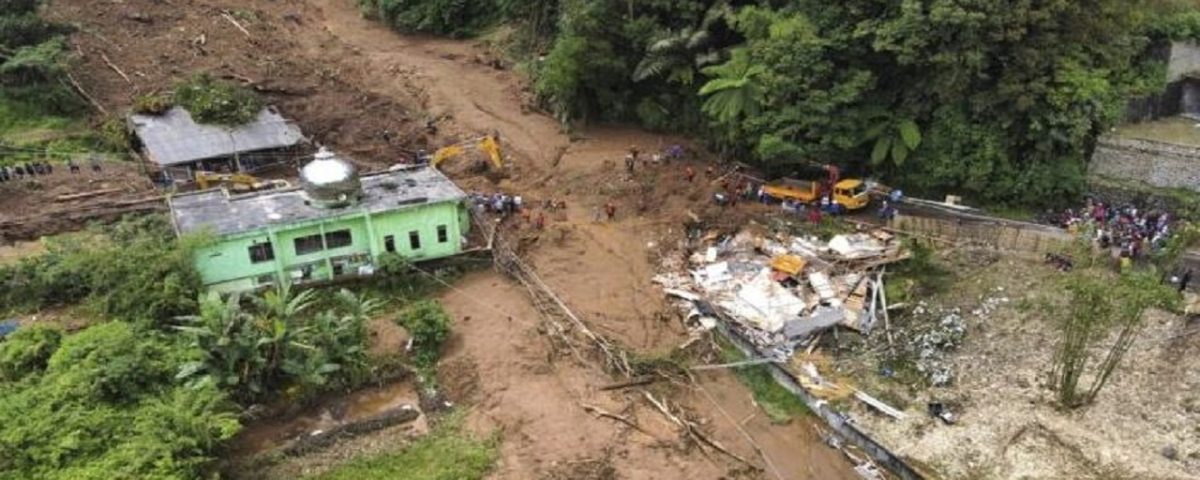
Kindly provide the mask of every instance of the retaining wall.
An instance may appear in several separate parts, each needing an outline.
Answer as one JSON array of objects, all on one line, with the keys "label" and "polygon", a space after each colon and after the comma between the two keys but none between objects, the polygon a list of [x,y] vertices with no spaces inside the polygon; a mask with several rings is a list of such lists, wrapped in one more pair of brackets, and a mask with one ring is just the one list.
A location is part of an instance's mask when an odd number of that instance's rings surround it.
[{"label": "retaining wall", "polygon": [[1120,138],[1107,136],[1100,139],[1091,159],[1089,170],[1090,175],[1125,181],[1136,181],[1158,187],[1200,190],[1200,147],[1164,143],[1146,140]]}]

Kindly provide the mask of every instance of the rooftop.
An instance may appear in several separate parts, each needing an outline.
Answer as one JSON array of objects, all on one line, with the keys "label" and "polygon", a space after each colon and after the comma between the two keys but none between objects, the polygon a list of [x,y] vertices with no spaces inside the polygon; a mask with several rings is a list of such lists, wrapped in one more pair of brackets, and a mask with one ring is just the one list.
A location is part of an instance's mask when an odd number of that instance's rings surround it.
[{"label": "rooftop", "polygon": [[204,231],[224,236],[260,230],[273,225],[283,225],[362,212],[375,213],[413,208],[427,204],[466,199],[466,193],[441,173],[430,167],[411,167],[361,176],[363,194],[358,204],[343,208],[327,209],[309,205],[307,194],[300,187],[232,196],[222,189],[212,189],[172,196],[168,201],[177,231],[180,235]]},{"label": "rooftop", "polygon": [[159,165],[166,166],[188,163],[199,160],[229,156],[238,153],[293,146],[304,140],[301,130],[294,124],[286,120],[274,109],[269,107],[262,110],[253,121],[237,126],[228,126],[196,123],[186,109],[175,107],[159,115],[132,114],[130,120],[133,130],[144,146],[145,152],[149,159]]}]

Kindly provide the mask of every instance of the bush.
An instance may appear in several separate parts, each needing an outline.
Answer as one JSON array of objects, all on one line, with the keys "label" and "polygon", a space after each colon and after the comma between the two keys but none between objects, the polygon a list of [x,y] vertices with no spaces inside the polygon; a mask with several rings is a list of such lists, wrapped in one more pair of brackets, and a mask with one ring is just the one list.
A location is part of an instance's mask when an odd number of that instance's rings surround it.
[{"label": "bush", "polygon": [[397,322],[408,331],[412,338],[414,363],[420,370],[431,370],[437,363],[442,345],[449,337],[451,329],[451,321],[441,305],[436,300],[423,300],[413,304],[400,315]]},{"label": "bush", "polygon": [[208,478],[214,453],[240,429],[234,410],[219,390],[211,386],[189,391],[173,384],[172,375],[183,357],[193,354],[184,347],[170,342],[154,331],[140,330],[128,323],[110,322],[67,337],[51,356],[45,372],[32,372],[23,379],[0,388],[0,412],[6,412],[0,438],[0,478],[83,479],[134,478]]},{"label": "bush", "polygon": [[115,318],[137,321],[159,321],[194,312],[197,295],[202,285],[193,263],[192,250],[201,239],[176,240],[165,217],[155,215],[129,218],[111,226],[97,228],[83,234],[61,237],[48,242],[48,253],[35,257],[28,257],[14,265],[0,266],[0,310],[37,309],[80,302],[85,302],[99,313]]},{"label": "bush", "polygon": [[132,136],[126,123],[122,118],[114,116],[107,119],[99,126],[98,133],[98,138],[102,146],[106,150],[116,152],[124,152],[130,148],[132,144]]},{"label": "bush", "polygon": [[253,91],[226,81],[219,80],[206,73],[194,76],[190,79],[177,85],[174,94],[174,103],[188,110],[192,117],[199,123],[208,123],[228,125],[238,125],[246,123],[254,119],[264,106],[262,99]]},{"label": "bush", "polygon": [[48,361],[53,353],[58,349],[62,338],[62,331],[58,328],[40,325],[34,325],[21,328],[0,343],[0,382],[7,382],[16,381],[28,375],[38,373],[45,369]]},{"label": "bush", "polygon": [[358,0],[359,9],[369,15],[385,21],[401,31],[432,33],[457,37],[473,35],[483,28],[499,18],[496,2],[492,0]]},{"label": "bush", "polygon": [[164,113],[168,110],[173,107],[172,98],[167,95],[156,93],[141,95],[134,99],[132,110],[136,113],[150,115],[158,115]]}]

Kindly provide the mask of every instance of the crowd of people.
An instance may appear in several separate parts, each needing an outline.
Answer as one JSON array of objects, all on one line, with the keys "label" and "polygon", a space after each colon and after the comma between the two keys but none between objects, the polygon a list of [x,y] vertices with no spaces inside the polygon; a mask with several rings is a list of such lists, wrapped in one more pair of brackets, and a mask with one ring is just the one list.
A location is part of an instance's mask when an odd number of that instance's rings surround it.
[{"label": "crowd of people", "polygon": [[1113,205],[1089,199],[1082,208],[1064,210],[1057,220],[1060,226],[1073,233],[1090,232],[1093,236],[1093,241],[1096,246],[1103,249],[1112,249],[1114,256],[1135,260],[1149,253],[1153,253],[1164,247],[1170,238],[1173,230],[1174,216],[1168,212],[1154,209],[1142,209],[1133,204]]},{"label": "crowd of people", "polygon": [[[35,177],[53,175],[55,167],[52,162],[44,161],[29,161],[12,165],[0,166],[0,183],[23,180],[27,178],[31,179]],[[78,174],[81,170],[80,166],[71,159],[67,159],[66,168],[73,174]],[[90,161],[92,172],[101,172],[101,165],[99,159],[94,158]]]}]

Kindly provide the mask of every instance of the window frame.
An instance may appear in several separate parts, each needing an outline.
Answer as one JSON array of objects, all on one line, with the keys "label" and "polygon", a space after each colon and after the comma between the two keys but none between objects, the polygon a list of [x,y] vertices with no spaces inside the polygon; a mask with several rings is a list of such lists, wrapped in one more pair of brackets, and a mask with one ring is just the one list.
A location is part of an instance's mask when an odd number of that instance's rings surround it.
[{"label": "window frame", "polygon": [[438,243],[448,243],[449,239],[448,225],[437,225],[437,239]]},{"label": "window frame", "polygon": [[[322,235],[318,233],[294,238],[293,243],[294,251],[297,256],[303,256],[321,252],[321,251],[325,250],[324,241]],[[315,248],[308,244],[313,244],[315,241]],[[306,251],[302,251],[302,247],[306,247]]]},{"label": "window frame", "polygon": [[[269,242],[257,242],[251,245],[247,248],[248,254],[251,264],[256,264],[275,261],[275,256],[272,243],[268,241]],[[256,258],[256,252],[259,252],[261,258]]]},{"label": "window frame", "polygon": [[410,249],[415,251],[421,249],[421,243],[420,232],[417,230],[413,230],[408,233],[409,243]]},{"label": "window frame", "polygon": [[325,249],[333,249],[349,247],[353,245],[353,235],[349,229],[343,229],[330,232],[326,232],[324,237],[325,241]]}]

